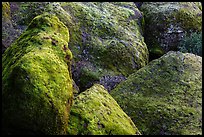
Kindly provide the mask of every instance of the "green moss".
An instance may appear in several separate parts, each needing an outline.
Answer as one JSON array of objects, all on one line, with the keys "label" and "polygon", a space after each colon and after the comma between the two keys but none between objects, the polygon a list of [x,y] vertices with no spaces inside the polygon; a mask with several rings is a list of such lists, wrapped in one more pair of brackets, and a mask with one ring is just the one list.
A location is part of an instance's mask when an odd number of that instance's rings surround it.
[{"label": "green moss", "polygon": [[[114,70],[114,71],[107,68],[112,67],[110,66],[106,68],[108,69],[103,69],[103,68],[98,66],[97,64],[93,64],[89,62],[81,61],[82,62],[78,62],[78,64],[73,64],[73,67],[75,67],[78,69],[72,72],[73,76],[75,79],[75,81],[78,86],[80,90],[80,92],[82,92],[89,88],[95,83],[101,83],[101,79],[103,79],[103,77],[107,75],[108,77],[111,76],[115,76],[116,74],[120,75],[121,73],[117,71],[119,70]],[[108,83],[108,80],[105,82]],[[117,72],[119,73],[116,73]]]},{"label": "green moss", "polygon": [[[9,39],[16,40],[18,37],[28,26],[31,20],[35,18],[37,16],[46,12],[52,15],[54,15],[58,17],[60,21],[64,23],[66,26],[70,26],[73,24],[71,18],[68,13],[63,10],[57,2],[28,2],[30,3],[24,2],[11,2],[12,6],[14,6],[14,7],[11,11],[12,19],[12,23],[14,27],[11,31],[11,35],[12,34],[18,35],[14,37],[14,36]],[[11,44],[10,42],[9,45]],[[8,32],[8,29],[7,30]]]},{"label": "green moss", "polygon": [[2,16],[5,20],[6,19],[10,20],[11,19],[11,15],[10,6],[9,2],[2,2]]},{"label": "green moss", "polygon": [[68,130],[68,134],[73,135],[121,135],[140,134],[140,133],[131,120],[123,111],[117,103],[109,94],[104,88],[104,87],[98,84],[95,84],[95,85],[85,91],[77,96],[71,109]]},{"label": "green moss", "polygon": [[28,2],[30,3],[26,2],[18,2],[18,8],[15,14],[16,14],[17,18],[18,18],[17,20],[17,24],[20,25],[24,25],[28,26],[28,25],[32,19],[37,16],[44,13],[45,12],[45,8],[44,8],[47,4],[48,6],[48,2]]},{"label": "green moss", "polygon": [[[146,2],[141,6],[141,10],[144,14],[145,20],[145,26],[144,33],[145,41],[147,45],[150,52],[150,60],[157,58],[166,53],[169,51],[177,51],[180,40],[183,38],[185,32],[189,34],[196,31],[196,32],[200,32],[201,30],[202,24],[201,26],[202,20],[202,12],[196,4],[197,3],[191,2],[159,2],[155,3],[151,2]],[[164,51],[160,56],[152,57],[155,56],[155,47],[157,47]]]},{"label": "green moss", "polygon": [[182,28],[188,32],[195,31],[196,31],[200,32],[202,29],[202,11],[197,7],[195,6],[197,5],[192,6],[188,4],[187,5],[186,3],[187,7],[180,8],[177,12],[172,15],[172,16],[176,18],[175,19],[177,23],[181,23]]},{"label": "green moss", "polygon": [[67,27],[56,17],[48,14],[44,14],[34,18],[26,30],[4,53],[2,59],[2,75],[3,85],[2,98],[3,128],[5,134],[18,134],[22,132],[25,134],[66,134],[65,128],[67,127],[70,108],[72,104],[73,93],[70,66],[72,55],[68,47],[69,34]]},{"label": "green moss", "polygon": [[97,81],[99,81],[100,76],[99,76],[100,74],[96,72],[98,71],[94,71],[86,67],[84,68],[82,68],[80,78],[80,80],[78,84],[79,84],[79,87],[81,90],[82,91],[86,90],[88,87],[92,86],[93,83]]},{"label": "green moss", "polygon": [[149,50],[150,54],[151,53],[149,57],[151,60],[154,59],[156,59],[160,57],[165,53],[164,48],[163,50],[160,46],[159,48],[159,45],[153,45],[156,47],[151,47]]},{"label": "green moss", "polygon": [[[95,65],[103,71],[102,73],[105,74],[105,71],[115,72],[114,76],[120,74],[127,76],[142,67],[146,65],[148,61],[148,51],[142,35],[140,34],[141,29],[138,23],[139,18],[141,18],[141,13],[133,3],[111,3],[107,2],[99,3],[98,2],[94,3],[91,2],[87,3],[79,2],[81,3],[73,3],[66,2],[61,4],[62,6],[72,18],[74,26],[69,26],[70,34],[70,48],[73,52],[75,61],[86,61],[90,62]],[[90,72],[90,78],[93,76]]]},{"label": "green moss", "polygon": [[192,134],[190,135],[202,134],[202,116],[202,75],[202,59],[200,56],[196,56],[192,54],[186,53],[184,54],[180,52],[169,52],[160,58],[152,61],[146,66],[129,76],[127,80],[121,83],[113,90],[110,93],[113,97],[118,103],[121,107],[131,118],[135,123],[142,134],[151,135],[185,135]]},{"label": "green moss", "polygon": [[201,10],[202,10],[202,3],[200,2],[194,2],[195,5]]},{"label": "green moss", "polygon": [[[80,2],[74,3],[76,2],[50,2],[52,3],[44,2],[43,3],[37,2],[28,3],[24,2],[19,3],[20,7],[17,13],[16,13],[19,18],[18,24],[24,25],[28,25],[30,20],[31,20],[37,15],[46,12],[50,14],[58,17],[60,21],[64,23],[69,29],[70,37],[69,46],[73,54],[73,58],[76,63],[80,61],[87,61],[93,64],[97,64],[97,67],[102,69],[104,74],[108,69],[111,73],[116,70],[115,75],[119,73],[125,75],[132,74],[133,70],[137,70],[142,67],[146,65],[148,61],[148,51],[146,45],[140,32],[140,27],[138,24],[141,17],[140,14],[141,14],[133,2],[118,3],[116,2],[111,3],[107,2],[92,2],[86,3]],[[115,53],[118,58],[114,58],[114,60],[110,60]],[[117,41],[113,44],[108,43],[112,41]],[[107,52],[111,57],[105,55]],[[110,46],[115,46],[111,49]]]}]

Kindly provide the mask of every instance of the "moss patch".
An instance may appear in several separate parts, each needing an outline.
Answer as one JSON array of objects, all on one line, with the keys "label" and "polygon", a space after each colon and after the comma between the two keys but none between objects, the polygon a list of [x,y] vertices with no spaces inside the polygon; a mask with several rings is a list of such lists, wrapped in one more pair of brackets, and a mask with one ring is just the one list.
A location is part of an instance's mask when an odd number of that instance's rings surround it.
[{"label": "moss patch", "polygon": [[2,2],[2,17],[6,17],[5,18],[10,20],[11,18],[10,13],[11,15],[10,10],[10,6],[9,2]]},{"label": "moss patch", "polygon": [[135,73],[129,76],[127,80],[121,83],[113,90],[110,93],[113,97],[118,103],[121,107],[131,118],[137,125],[142,134],[155,135],[185,135],[192,134],[190,135],[202,134],[202,66],[202,58],[193,54],[188,53],[174,52],[169,52],[158,59],[152,61],[146,66],[142,68]]},{"label": "moss patch", "polygon": [[69,123],[68,130],[68,134],[75,135],[130,135],[137,134],[139,135],[140,133],[132,121],[123,111],[117,103],[109,94],[104,87],[98,84],[95,84],[95,85],[85,91],[77,96],[71,109]]},{"label": "moss patch", "polygon": [[[76,63],[83,61],[88,63],[87,64],[91,63],[98,68],[102,70],[102,75],[98,75],[97,79],[99,79],[103,76],[105,76],[107,71],[111,73],[114,72],[112,76],[118,75],[122,75],[127,76],[142,67],[146,65],[148,61],[148,51],[145,43],[141,34],[141,28],[139,25],[139,21],[142,17],[142,15],[135,5],[134,3],[128,2],[121,3],[113,2],[114,3],[104,2],[101,3],[97,2],[92,2],[86,3],[81,2],[73,3],[65,2],[61,4],[64,9],[72,18],[73,26],[70,26],[70,48],[73,52]],[[93,75],[91,71],[87,76],[91,79]],[[77,69],[79,67],[74,65],[73,69]],[[74,77],[75,81],[79,80]],[[79,77],[79,79],[83,79],[83,77]],[[94,83],[94,81],[86,81],[90,82]]]},{"label": "moss patch", "polygon": [[26,30],[5,52],[2,59],[2,73],[3,85],[2,98],[3,130],[5,134],[27,134],[65,134],[66,132],[65,128],[67,127],[70,108],[72,104],[73,92],[70,66],[72,55],[68,47],[69,35],[67,27],[56,17],[48,14],[44,14],[34,18]]},{"label": "moss patch", "polygon": [[157,58],[161,56],[169,51],[177,51],[179,43],[183,37],[185,33],[191,34],[193,32],[200,32],[202,27],[202,10],[200,10],[199,6],[199,2],[148,2],[144,2],[142,6],[141,5],[141,10],[144,14],[145,22],[145,26],[144,33],[145,41],[148,47],[150,54],[150,60],[156,59],[155,58],[155,48],[159,48],[164,51],[162,52],[164,53],[156,52],[156,54]]},{"label": "moss patch", "polygon": [[[115,2],[111,3],[107,2],[76,2],[32,2],[28,4],[27,2],[19,2],[17,4],[19,8],[15,13],[15,16],[18,18],[17,23],[17,27],[26,26],[29,24],[29,20],[31,20],[37,15],[47,12],[52,15],[57,16],[61,22],[62,22],[69,28],[70,38],[69,46],[73,54],[74,61],[78,64],[82,61],[88,64],[90,63],[97,68],[101,70],[103,75],[98,75],[97,80],[106,75],[106,72],[112,73],[112,76],[121,75],[127,76],[140,68],[144,66],[148,63],[148,51],[143,39],[141,25],[140,21],[144,18],[141,13],[137,8],[133,2]],[[95,78],[92,82],[90,79],[94,76],[90,73],[92,72],[87,72],[87,76],[90,81],[83,84],[95,83]],[[80,67],[73,65],[72,69],[78,71],[76,70]],[[79,80],[75,77],[72,78],[76,81]],[[83,87],[83,85],[79,85],[79,87]]]}]

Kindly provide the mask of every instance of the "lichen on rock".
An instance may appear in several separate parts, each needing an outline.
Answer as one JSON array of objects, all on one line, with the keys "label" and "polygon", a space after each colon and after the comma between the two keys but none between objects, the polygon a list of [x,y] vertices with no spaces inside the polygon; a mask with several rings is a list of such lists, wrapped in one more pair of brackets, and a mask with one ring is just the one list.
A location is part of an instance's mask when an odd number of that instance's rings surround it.
[{"label": "lichen on rock", "polygon": [[[84,70],[77,70],[80,66],[77,65],[82,63],[90,65],[85,67],[89,68],[93,68],[92,66],[97,69],[92,69],[88,72],[84,71],[86,78],[90,76],[89,80],[83,80],[83,75],[78,74],[76,79],[74,75],[73,78],[79,86],[82,91],[90,87],[85,86],[89,83],[95,83],[95,79],[92,81],[90,80],[94,74],[98,80],[107,75],[114,76],[124,75],[125,77],[129,75],[140,68],[146,65],[148,61],[148,51],[143,39],[140,21],[143,16],[137,8],[134,3],[130,2],[123,2],[125,3],[117,2],[101,2],[103,3],[95,2],[81,2],[73,3],[65,2],[60,4],[66,12],[71,16],[72,24],[69,28],[70,32],[70,48],[74,54],[74,58],[73,71],[78,71],[82,72]],[[88,81],[81,86],[78,81]],[[101,70],[100,73],[96,70]]]},{"label": "lichen on rock", "polygon": [[13,27],[11,20],[11,15],[10,6],[9,2],[2,2],[2,54],[5,51],[9,44],[11,44],[11,40],[9,39],[11,39],[10,35],[11,35],[10,31],[14,28]]},{"label": "lichen on rock", "polygon": [[11,14],[10,11],[10,6],[9,2],[2,2],[2,17],[6,19],[10,19],[9,20],[11,19],[10,14]]},{"label": "lichen on rock", "polygon": [[[148,60],[148,51],[142,35],[143,34],[142,29],[144,23],[144,19],[142,13],[137,8],[133,2],[87,2],[38,2],[30,2],[29,4],[26,2],[18,2],[18,9],[13,14],[18,18],[14,20],[19,28],[28,26],[30,20],[31,20],[37,15],[47,12],[58,17],[60,21],[64,23],[69,28],[70,38],[69,47],[73,54],[74,55],[72,69],[77,77],[73,74],[73,78],[80,89],[80,91],[83,91],[92,85],[97,81],[99,82],[101,78],[107,75],[113,77],[122,75],[125,77],[147,64]],[[93,73],[78,69],[81,66],[77,66],[81,61],[91,66],[84,66],[87,68],[97,68],[91,70]],[[95,79],[91,80],[93,75],[98,77]],[[10,2],[13,6],[16,2]],[[76,82],[80,80],[85,82]],[[96,70],[101,70],[100,73]],[[79,71],[79,74],[75,73]],[[111,87],[105,87],[109,89]],[[10,32],[14,33],[13,30]],[[84,74],[86,78],[84,79]],[[87,77],[89,80],[86,80]],[[103,86],[109,85],[107,84]]]},{"label": "lichen on rock", "polygon": [[6,134],[66,134],[66,128],[68,124],[68,119],[73,97],[73,91],[71,75],[71,64],[72,54],[68,47],[69,35],[67,27],[55,16],[45,13],[34,18],[31,22],[26,30],[5,52],[2,57],[2,99],[2,117],[3,133]]},{"label": "lichen on rock", "polygon": [[140,135],[140,133],[133,122],[132,121],[123,111],[117,103],[110,95],[107,91],[103,86],[98,84],[94,84],[92,87],[81,93],[77,96],[71,109],[68,130],[68,134],[73,135],[136,135]]},{"label": "lichen on rock", "polygon": [[158,58],[169,51],[173,50],[177,52],[179,43],[185,34],[189,35],[193,32],[201,32],[202,30],[202,5],[198,2],[144,2],[141,7],[141,11],[143,12],[145,21],[145,26],[144,33],[145,41],[148,47],[150,54],[150,60],[152,60]]},{"label": "lichen on rock", "polygon": [[152,61],[146,66],[142,68],[128,77],[127,80],[122,82],[113,90],[110,93],[113,97],[132,120],[136,123],[138,128],[142,134],[147,135],[193,135],[202,134],[202,57],[193,54],[187,53],[175,52],[171,51],[159,58]]}]

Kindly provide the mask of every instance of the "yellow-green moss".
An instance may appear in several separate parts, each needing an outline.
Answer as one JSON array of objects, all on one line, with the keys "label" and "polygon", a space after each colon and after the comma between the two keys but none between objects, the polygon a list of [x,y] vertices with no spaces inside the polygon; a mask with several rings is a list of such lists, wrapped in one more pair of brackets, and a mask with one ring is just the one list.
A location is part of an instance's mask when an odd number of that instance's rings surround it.
[{"label": "yellow-green moss", "polygon": [[202,3],[200,2],[194,2],[195,6],[196,4],[197,6],[201,11],[202,9]]},{"label": "yellow-green moss", "polygon": [[11,15],[10,6],[9,2],[2,2],[2,17],[9,20],[11,19]]},{"label": "yellow-green moss", "polygon": [[186,135],[190,134],[193,135],[202,134],[202,58],[193,54],[188,53],[174,52],[169,52],[160,58],[152,61],[146,66],[142,68],[135,73],[129,76],[127,80],[121,83],[113,90],[110,93],[113,97],[127,114],[135,123],[140,132],[145,135]]},{"label": "yellow-green moss", "polygon": [[69,111],[72,104],[73,93],[70,67],[71,63],[72,55],[68,47],[69,35],[67,27],[56,17],[45,13],[45,14],[36,17],[32,21],[25,32],[4,52],[2,59],[2,78],[3,82],[2,85],[3,89],[2,94],[2,98],[3,130],[5,134],[66,134],[66,128],[68,124]]},{"label": "yellow-green moss", "polygon": [[95,84],[95,85],[85,91],[77,96],[71,109],[69,123],[68,130],[68,134],[73,135],[136,135],[134,134],[140,135],[140,133],[132,121],[123,111],[117,103],[109,94],[104,87],[98,84]]},{"label": "yellow-green moss", "polygon": [[[34,2],[28,4],[27,2],[21,2],[17,14],[20,19],[18,23],[21,22],[21,25],[28,25],[28,22],[34,18],[35,16],[44,12],[57,16],[61,22],[62,22],[69,28],[70,38],[69,46],[74,56],[73,57],[76,63],[80,61],[86,61],[95,65],[102,70],[104,75],[108,70],[110,73],[114,72],[116,73],[112,75],[118,75],[118,73],[126,76],[132,73],[142,67],[146,65],[148,61],[148,51],[145,43],[141,34],[141,27],[138,25],[139,21],[142,17],[140,12],[137,8],[133,2],[128,2],[120,3],[115,2],[111,3],[107,2],[76,2]],[[111,41],[115,41],[114,43],[110,43]],[[100,80],[100,77],[96,78]]]},{"label": "yellow-green moss", "polygon": [[202,31],[202,10],[199,9],[198,5],[194,4],[196,3],[189,2],[183,3],[181,1],[181,8],[176,12],[172,14],[172,18],[173,17],[175,18],[175,22],[177,23],[181,23],[182,28],[188,32],[195,31],[199,32]]}]

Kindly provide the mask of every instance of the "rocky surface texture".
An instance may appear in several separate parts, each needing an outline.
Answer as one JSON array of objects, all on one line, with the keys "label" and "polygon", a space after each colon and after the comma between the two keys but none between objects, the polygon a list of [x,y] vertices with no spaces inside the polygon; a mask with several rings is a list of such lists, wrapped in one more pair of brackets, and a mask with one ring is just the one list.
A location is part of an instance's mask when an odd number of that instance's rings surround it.
[{"label": "rocky surface texture", "polygon": [[140,133],[133,122],[132,121],[123,111],[117,103],[110,95],[106,89],[101,85],[97,84],[95,84],[95,85],[83,92],[79,94],[75,100],[73,105],[71,109],[68,130],[68,134],[75,135],[140,135]]},{"label": "rocky surface texture", "polygon": [[[70,49],[72,50],[75,59],[73,65],[73,78],[81,90],[82,91],[91,86],[97,82],[104,85],[107,89],[112,89],[111,87],[99,82],[106,76],[109,77],[113,77],[119,81],[122,77],[127,76],[142,67],[146,65],[148,61],[148,51],[145,43],[141,34],[142,30],[140,26],[142,21],[142,15],[135,5],[132,3],[113,3],[105,2],[99,3],[61,3],[62,7],[69,13],[73,20],[72,26],[69,26],[70,30]],[[112,80],[107,79],[106,83],[108,83]]]},{"label": "rocky surface texture", "polygon": [[12,43],[10,35],[12,34],[8,32],[12,32],[10,31],[13,30],[13,26],[11,21],[11,17],[10,6],[9,2],[2,2],[2,54],[5,51],[8,46]]},{"label": "rocky surface texture", "polygon": [[[96,2],[83,2],[72,3],[67,2],[61,3],[54,2],[32,3],[28,5],[25,1],[17,4],[19,8],[17,11],[15,16],[19,16],[21,17],[15,20],[19,26],[27,26],[32,19],[37,15],[47,12],[56,16],[69,28],[70,38],[69,46],[74,56],[72,68],[73,78],[81,91],[83,91],[91,86],[96,82],[104,85],[108,90],[117,85],[117,81],[113,84],[112,80],[107,79],[106,84],[100,82],[103,77],[113,77],[119,81],[148,63],[148,52],[146,44],[144,42],[142,34],[143,16],[141,12],[137,8],[134,3],[114,3],[104,2],[100,3]],[[13,6],[16,3],[12,3]],[[112,84],[113,86],[107,86]]]},{"label": "rocky surface texture", "polygon": [[163,135],[175,135],[202,134],[202,58],[193,54],[187,53],[175,52],[171,51],[164,55],[160,58],[152,61],[146,66],[142,68],[135,73],[129,76],[127,80],[122,82],[113,90],[110,93],[113,97],[118,103],[121,107],[131,118],[136,124],[141,133],[147,135],[147,134],[156,135],[158,134]]},{"label": "rocky surface texture", "polygon": [[2,117],[3,133],[6,134],[65,134],[68,122],[70,107],[72,104],[73,94],[71,74],[71,64],[72,54],[68,47],[69,35],[67,27],[55,16],[52,16],[48,14],[44,14],[34,18],[26,30],[4,53],[2,57],[2,105]]},{"label": "rocky surface texture", "polygon": [[197,2],[2,2],[2,120],[2,134],[16,134],[77,135],[114,135],[141,135],[173,135],[202,134],[202,85],[202,29],[202,2]]},{"label": "rocky surface texture", "polygon": [[202,27],[202,6],[200,2],[143,2],[142,6],[140,8],[144,15],[145,21],[144,33],[145,41],[148,47],[150,54],[150,60],[155,59],[161,56],[171,50],[175,50],[174,51],[178,50],[178,46],[180,41],[186,33],[189,35],[194,32],[200,32]]}]

